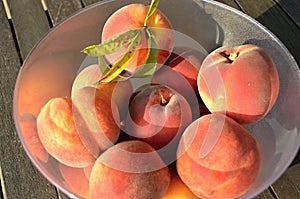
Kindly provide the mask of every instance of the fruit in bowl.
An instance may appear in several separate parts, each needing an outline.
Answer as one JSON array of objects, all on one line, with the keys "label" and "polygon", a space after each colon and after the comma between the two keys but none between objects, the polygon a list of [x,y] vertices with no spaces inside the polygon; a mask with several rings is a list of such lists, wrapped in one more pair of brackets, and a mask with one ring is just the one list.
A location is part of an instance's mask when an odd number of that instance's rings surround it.
[{"label": "fruit in bowl", "polygon": [[82,142],[76,130],[74,120],[72,114],[72,103],[70,98],[55,98],[48,101],[42,109],[37,119],[37,124],[38,134],[41,141],[47,152],[61,162],[67,165],[75,167],[84,167],[90,164],[95,159],[87,149]]},{"label": "fruit in bowl", "polygon": [[133,137],[144,141],[152,145],[155,149],[159,149],[169,144],[169,143],[174,147],[170,142],[176,143],[184,129],[192,120],[192,114],[190,106],[183,96],[177,92],[163,85],[154,85],[146,85],[146,86],[135,93],[129,104],[129,113],[127,117],[125,125],[127,133]]},{"label": "fruit in bowl", "polygon": [[108,101],[110,100],[117,106],[121,121],[126,116],[129,99],[133,91],[132,85],[129,81],[111,82],[104,84],[95,84],[102,76],[103,75],[100,70],[100,66],[97,64],[92,64],[83,69],[76,77],[72,85],[71,97],[74,98],[80,90],[81,89],[85,87],[92,87],[97,89],[96,93],[100,93],[106,97]]},{"label": "fruit in bowl", "polygon": [[64,180],[66,185],[70,190],[78,195],[83,198],[89,198],[89,181],[84,171],[86,171],[84,169],[88,167],[82,168],[76,168],[67,166],[60,163],[59,166],[59,170]]},{"label": "fruit in bowl", "polygon": [[23,133],[24,137],[23,138],[25,142],[30,153],[32,154],[40,160],[44,162],[47,162],[48,160],[48,154],[40,140],[37,129],[36,118],[33,114],[25,114],[21,116],[19,121],[20,123],[20,129]]},{"label": "fruit in bowl", "polygon": [[279,79],[277,69],[270,55],[263,49],[257,46],[249,44],[232,47],[224,46],[217,49],[210,53],[205,59],[202,64],[198,79],[198,87],[201,98],[211,112],[222,112],[233,118],[241,124],[248,124],[256,122],[268,114],[276,101],[279,91]]},{"label": "fruit in bowl", "polygon": [[178,157],[176,163],[178,173],[183,182],[191,189],[194,194],[201,198],[211,198],[215,199],[222,198],[237,198],[247,191],[253,183],[257,176],[260,166],[260,151],[256,141],[247,130],[235,121],[227,116],[219,113],[215,113],[203,116],[187,127],[180,141],[177,153]]},{"label": "fruit in bowl", "polygon": [[[90,181],[89,190],[91,199],[106,198],[124,199],[125,198],[160,198],[165,194],[170,182],[170,173],[168,167],[163,162],[158,154],[152,146],[142,141],[126,141],[115,145],[100,155],[92,169],[90,176]],[[154,164],[161,169],[155,170],[150,169]],[[145,169],[150,163],[149,170]]]},{"label": "fruit in bowl", "polygon": [[[110,146],[108,143],[98,139],[104,137],[114,143],[118,138],[120,130],[113,117],[112,112],[108,111],[110,107],[105,98],[103,98],[99,95],[95,97],[94,92],[89,92],[89,89],[84,89],[80,94],[81,98],[75,98],[78,104],[79,99],[87,98],[90,101],[79,101],[84,102],[91,110],[87,109],[83,110],[75,107],[71,98],[52,98],[43,107],[37,118],[37,125],[38,135],[47,152],[63,164],[73,167],[86,167],[92,163],[102,150],[104,150]],[[96,135],[91,135],[90,122],[90,118],[87,112],[92,112],[95,111],[95,116],[100,128]],[[91,93],[93,98],[89,97],[89,93]],[[99,137],[93,141],[94,136]],[[91,109],[89,105],[95,105],[91,107]]]},{"label": "fruit in bowl", "polygon": [[[161,84],[165,85],[173,89],[182,95],[188,102],[191,107],[197,107],[201,105],[202,101],[199,95],[197,85],[197,79],[201,64],[206,55],[203,53],[195,49],[187,47],[177,47],[175,46],[170,56],[163,66],[154,74],[151,81],[152,83]],[[201,114],[205,114],[205,110],[193,109],[192,110],[193,119],[198,118]]]},{"label": "fruit in bowl", "polygon": [[[189,54],[190,51],[180,51],[175,47],[172,51],[168,47],[168,52],[160,51],[153,46],[163,44],[163,33],[154,35],[153,40],[145,42],[146,35],[155,30],[150,24],[150,16],[148,27],[138,26],[142,32],[141,36],[136,30],[137,26],[133,26],[125,32],[119,31],[120,35],[104,38],[102,43],[83,50],[90,56],[99,56],[98,63],[88,66],[68,83],[72,89],[68,97],[48,95],[50,102],[57,100],[61,103],[49,109],[56,113],[50,117],[50,111],[42,110],[38,120],[38,136],[41,141],[31,152],[42,162],[42,166],[47,164],[46,169],[52,167],[43,155],[49,156],[51,161],[54,158],[60,162],[59,178],[51,181],[64,180],[65,187],[59,187],[69,194],[74,194],[79,197],[96,197],[106,195],[113,197],[129,198],[136,197],[171,198],[178,193],[185,197],[206,197],[215,198],[225,196],[232,198],[243,195],[249,189],[254,184],[254,189],[260,186],[261,181],[254,183],[260,166],[260,154],[254,139],[260,138],[251,135],[236,122],[249,124],[249,118],[240,118],[229,115],[230,111],[224,112],[211,109],[213,115],[226,118],[218,141],[210,151],[205,151],[208,158],[202,157],[198,160],[197,152],[201,152],[199,144],[218,132],[204,134],[216,121],[206,119],[212,117],[207,108],[211,104],[218,106],[215,101],[209,101],[210,96],[200,95],[204,93],[202,86],[197,79],[207,67],[207,60],[201,65],[204,54]],[[85,153],[91,158],[83,163],[64,160],[60,155],[50,151],[50,148],[55,146],[44,141],[52,137],[43,133],[49,131],[57,125],[64,126],[56,131],[61,134],[61,147],[74,146],[63,155],[70,153],[70,157],[77,157]],[[168,186],[169,177],[166,170],[172,166],[165,162],[159,150],[173,139],[175,135],[167,130],[171,126],[178,130],[177,139],[181,138],[180,148],[172,147],[171,152],[181,154],[176,162],[178,166],[171,173],[171,181]],[[132,172],[124,171],[118,167],[131,163],[131,170],[135,166],[144,171],[149,167],[156,167],[152,161],[136,161],[127,152],[132,150],[139,154],[151,153],[155,159],[163,165],[163,172],[159,169],[151,171],[153,176],[146,172],[142,172],[138,175]],[[151,127],[155,126],[157,121],[164,123],[158,127],[161,131],[154,131],[149,138],[149,131],[134,131],[131,122],[144,123]],[[138,78],[150,77],[150,84],[136,92],[130,83],[136,73]],[[259,119],[263,118],[270,110],[276,98],[276,85],[270,93],[268,107]],[[221,51],[221,58],[228,62],[235,55],[226,51]],[[181,133],[190,131],[197,122],[204,122],[203,127],[193,133]],[[118,46],[114,39],[121,39],[128,38],[124,45]],[[150,112],[149,103],[157,102],[157,110]],[[247,60],[241,56],[251,52],[238,53],[237,59],[232,63],[239,63],[238,59]],[[105,163],[103,159],[118,162],[114,167]],[[132,115],[132,121],[125,120],[128,109]],[[124,8],[120,16],[129,21],[124,13],[131,14]],[[119,23],[111,18],[103,32],[108,31],[109,23]],[[68,142],[68,133],[79,142]],[[29,128],[34,127],[34,122],[22,129],[21,134]],[[197,106],[191,104],[191,95],[195,96]],[[194,110],[205,110],[205,114],[194,114]],[[191,148],[182,146],[186,141],[192,143]],[[237,98],[228,98],[229,104],[234,104]],[[136,69],[137,65],[132,62],[140,62],[142,70]],[[187,173],[189,165],[194,168],[192,174]],[[72,183],[75,179],[82,179],[82,184]],[[103,136],[103,128],[113,139],[107,139],[110,136]],[[129,180],[135,181],[134,188],[130,187]],[[240,74],[234,72],[232,79],[238,78]],[[41,154],[34,152],[39,147],[43,150]],[[137,46],[131,45],[132,41],[139,41]],[[64,132],[65,129],[76,129],[77,131]],[[50,126],[44,126],[45,120],[49,121]],[[117,47],[120,52],[114,51],[111,47]],[[118,7],[116,1],[108,2]],[[233,87],[229,87],[227,91],[234,91]],[[55,177],[56,173],[46,170]],[[168,133],[165,140],[163,132]],[[150,95],[156,92],[156,98]],[[122,190],[119,196],[116,190]],[[134,52],[134,56],[130,55],[129,51]],[[255,125],[256,119],[250,121]],[[73,124],[69,125],[71,120],[75,120]],[[102,144],[101,137],[106,139]],[[109,178],[112,185],[106,182]],[[181,119],[185,121],[181,127]],[[103,122],[107,124],[101,129]],[[195,180],[194,176],[202,176]],[[148,182],[152,186],[144,186]],[[149,49],[136,50],[144,47]],[[238,94],[248,94],[242,91]],[[247,180],[244,174],[249,174]],[[253,156],[248,154],[252,150]],[[144,9],[146,6],[137,6]],[[188,5],[192,8],[191,4],[187,1]],[[99,62],[104,60],[109,63]],[[56,149],[55,152],[64,150]],[[94,39],[86,43],[94,42]],[[131,141],[127,134],[131,135]],[[160,95],[158,91],[165,94]],[[137,56],[143,54],[147,56]]]},{"label": "fruit in bowl", "polygon": [[102,43],[100,44],[88,46],[81,51],[92,56],[98,56],[102,60],[101,69],[103,72],[103,77],[100,78],[99,82],[109,82],[121,79],[127,79],[132,76],[141,77],[151,75],[165,62],[170,55],[174,44],[174,34],[172,26],[164,14],[157,9],[159,1],[153,0],[149,7],[142,4],[132,4],[124,6],[113,13],[107,20],[103,27],[102,36]]},{"label": "fruit in bowl", "polygon": [[[109,17],[104,25],[102,33],[102,42],[103,42],[121,33],[129,31],[135,29],[139,28],[148,27],[151,32],[151,36],[154,38],[156,45],[158,51],[156,55],[156,60],[159,65],[163,64],[169,56],[172,50],[174,41],[172,29],[172,26],[169,21],[164,15],[163,13],[156,9],[153,14],[146,20],[145,19],[147,15],[149,7],[145,5],[141,4],[131,4],[126,6],[125,6],[115,12]],[[141,40],[141,44],[137,47],[138,49],[128,65],[127,64],[126,70],[132,73],[134,73],[140,66],[144,64],[147,54],[149,50],[148,43],[148,39],[149,35],[143,34]],[[110,63],[116,61],[115,59],[122,55],[122,51],[117,51],[117,54],[107,55],[106,57]]]},{"label": "fruit in bowl", "polygon": [[171,178],[170,184],[165,194],[162,198],[163,199],[199,199],[190,189],[180,178],[178,175],[176,168],[176,164],[174,162],[173,164],[169,165],[170,174]]}]

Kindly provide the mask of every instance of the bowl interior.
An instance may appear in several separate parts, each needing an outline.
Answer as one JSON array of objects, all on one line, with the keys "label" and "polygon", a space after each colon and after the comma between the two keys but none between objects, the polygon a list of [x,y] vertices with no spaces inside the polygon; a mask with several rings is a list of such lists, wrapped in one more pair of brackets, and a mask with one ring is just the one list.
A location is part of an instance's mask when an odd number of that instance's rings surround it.
[{"label": "bowl interior", "polygon": [[[175,30],[195,40],[208,52],[222,45],[234,46],[248,43],[255,44],[262,47],[271,55],[278,69],[280,81],[280,90],[278,100],[269,114],[262,120],[255,124],[246,126],[259,143],[262,157],[262,165],[259,175],[251,188],[242,198],[252,198],[265,189],[279,177],[290,164],[297,152],[300,144],[300,124],[298,120],[300,113],[296,103],[300,101],[300,84],[299,69],[294,59],[281,42],[271,33],[251,18],[229,7],[211,1],[197,0],[165,0],[160,2],[159,8],[169,19]],[[14,113],[18,132],[27,153],[39,170],[54,184],[60,188],[71,197],[75,197],[65,186],[59,173],[55,162],[50,159],[48,163],[44,163],[28,152],[26,143],[22,140],[24,136],[20,130],[18,122],[20,116],[27,113],[37,116],[43,105],[53,97],[61,97],[70,96],[72,83],[79,71],[85,66],[86,56],[79,52],[86,46],[100,42],[102,28],[107,18],[117,9],[130,3],[146,3],[141,0],[114,0],[112,1],[105,1],[91,6],[78,12],[51,30],[35,47],[26,59],[17,79],[14,100]]]}]

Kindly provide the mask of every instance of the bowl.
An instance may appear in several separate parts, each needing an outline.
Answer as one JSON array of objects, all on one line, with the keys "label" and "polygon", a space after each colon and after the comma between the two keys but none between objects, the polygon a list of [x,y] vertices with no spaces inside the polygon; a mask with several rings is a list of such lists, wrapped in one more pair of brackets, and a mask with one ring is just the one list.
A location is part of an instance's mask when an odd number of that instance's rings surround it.
[{"label": "bowl", "polygon": [[[245,126],[257,141],[260,147],[262,164],[257,178],[249,190],[239,198],[245,199],[254,197],[260,193],[277,180],[290,164],[297,153],[300,145],[300,109],[296,108],[300,98],[300,72],[296,62],[284,45],[270,31],[253,19],[237,10],[217,2],[206,0],[167,0],[159,2],[159,9],[167,16],[178,36],[176,41],[179,46],[182,38],[186,39],[185,45],[190,46],[194,45],[204,53],[208,53],[220,46],[227,45],[234,46],[244,44],[255,44],[266,50],[274,60],[278,70],[280,82],[280,89],[278,98],[274,106],[268,115],[257,123]],[[34,130],[35,126],[28,124],[25,129],[21,127],[22,120],[30,120],[36,118],[45,103],[52,98],[70,96],[72,84],[78,73],[88,65],[97,61],[81,53],[82,49],[91,44],[100,43],[102,27],[107,19],[114,11],[123,6],[132,3],[145,3],[141,0],[110,0],[94,4],[77,12],[49,31],[30,52],[19,72],[14,91],[14,115],[17,131],[25,151],[33,163],[46,178],[71,198],[82,198],[71,187],[67,185],[56,160],[51,156],[39,151],[39,146],[35,146],[39,152],[33,153],[31,143],[36,139],[29,132]]]}]

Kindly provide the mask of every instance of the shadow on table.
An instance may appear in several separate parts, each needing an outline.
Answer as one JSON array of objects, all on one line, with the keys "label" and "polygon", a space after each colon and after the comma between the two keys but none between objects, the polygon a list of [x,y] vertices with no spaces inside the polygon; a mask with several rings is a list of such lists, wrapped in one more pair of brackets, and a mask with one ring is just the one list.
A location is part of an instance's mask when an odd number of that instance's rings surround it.
[{"label": "shadow on table", "polygon": [[300,19],[299,15],[300,1],[294,0],[281,0],[266,11],[255,18],[258,21],[262,24],[267,24],[267,28],[279,38],[285,45],[294,56],[295,60],[296,60],[299,66],[300,62],[300,54],[297,52],[300,48]]}]

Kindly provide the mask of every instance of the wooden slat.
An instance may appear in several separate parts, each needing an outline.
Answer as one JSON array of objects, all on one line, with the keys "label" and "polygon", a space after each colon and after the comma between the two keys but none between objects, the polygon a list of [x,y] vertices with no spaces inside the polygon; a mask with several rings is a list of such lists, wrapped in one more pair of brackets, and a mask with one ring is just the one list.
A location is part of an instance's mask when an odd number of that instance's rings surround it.
[{"label": "wooden slat", "polygon": [[300,1],[298,0],[291,0],[287,1],[283,0],[275,0],[280,6],[292,19],[297,25],[299,28],[300,26]]},{"label": "wooden slat", "polygon": [[300,46],[300,30],[281,9],[273,0],[236,0],[236,1],[244,12],[257,20],[262,24],[266,26],[271,31],[281,40],[293,55],[297,62],[300,63],[300,56],[299,52]]},{"label": "wooden slat", "polygon": [[12,17],[12,21],[15,29],[22,57],[24,59],[33,47],[42,37],[50,28],[48,20],[46,15],[44,11],[40,0],[7,0],[11,13]]},{"label": "wooden slat", "polygon": [[33,166],[22,147],[16,132],[13,120],[12,112],[13,92],[15,83],[20,66],[20,60],[14,43],[13,34],[11,31],[8,19],[6,18],[2,2],[0,4],[0,82],[0,92],[1,90],[0,105],[1,118],[0,123],[0,150],[1,178],[3,192],[8,199],[13,198],[40,198],[40,196],[47,198],[57,198],[56,190],[50,184]]},{"label": "wooden slat", "polygon": [[263,190],[265,191],[263,192],[254,198],[252,199],[275,199],[270,190],[269,189],[265,189],[267,190]]},{"label": "wooden slat", "polygon": [[299,194],[300,194],[300,165],[299,163],[296,165],[294,165],[287,170],[287,172],[286,172],[289,177],[290,181],[294,184]]},{"label": "wooden slat", "polygon": [[57,25],[57,24],[70,15],[76,11],[82,8],[82,6],[80,0],[44,0],[48,10],[53,26]]},{"label": "wooden slat", "polygon": [[276,195],[279,199],[292,199],[299,198],[300,192],[300,164],[298,164],[288,169],[272,186],[272,188]]}]

